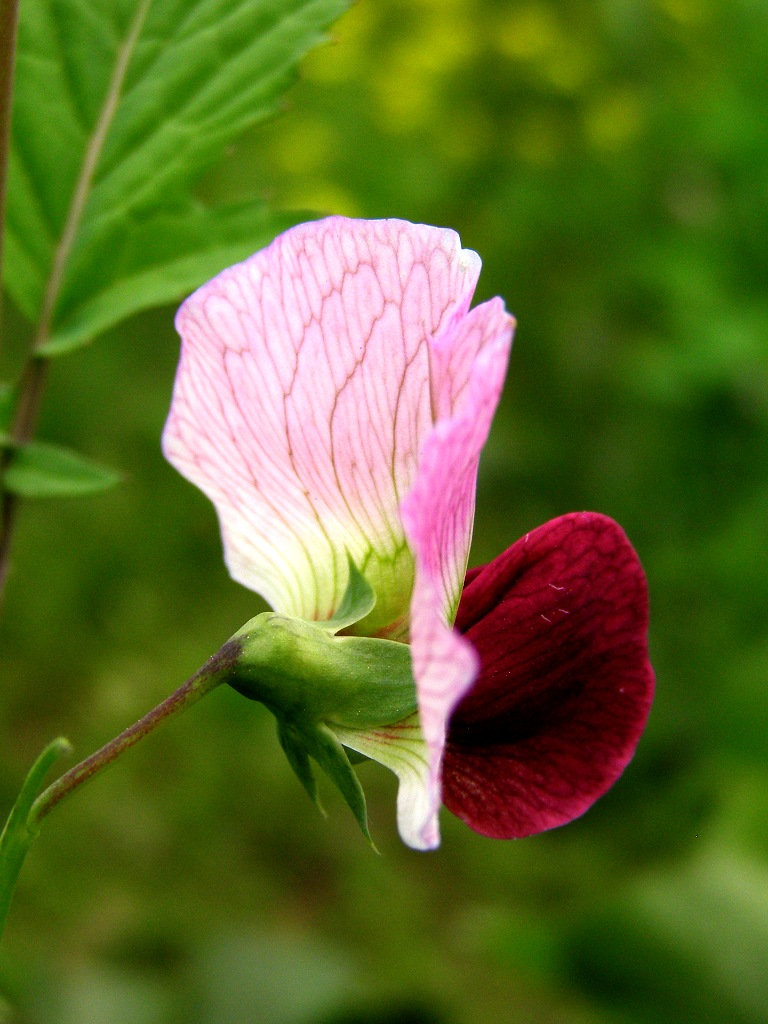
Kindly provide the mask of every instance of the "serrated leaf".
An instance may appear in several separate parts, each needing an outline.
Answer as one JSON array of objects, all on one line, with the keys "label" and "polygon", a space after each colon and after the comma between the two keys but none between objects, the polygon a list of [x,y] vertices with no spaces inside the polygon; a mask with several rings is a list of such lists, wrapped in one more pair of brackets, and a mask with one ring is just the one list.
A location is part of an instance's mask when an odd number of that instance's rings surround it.
[{"label": "serrated leaf", "polygon": [[323,38],[323,31],[348,5],[348,0],[70,0],[27,0],[21,5],[6,234],[6,284],[18,306],[34,322],[38,321],[53,277],[55,297],[48,354],[76,347],[128,314],[177,297],[226,264],[256,250],[287,224],[281,219],[273,221],[259,204],[222,211],[207,210],[191,199],[191,186],[242,132],[274,111],[303,53]]},{"label": "serrated leaf", "polygon": [[272,213],[260,202],[208,209],[196,203],[176,213],[164,213],[150,220],[128,240],[121,269],[113,284],[84,302],[74,314],[39,351],[42,355],[53,356],[63,354],[79,347],[132,314],[152,306],[167,304],[190,292],[224,268],[241,261],[270,242],[281,232],[294,224],[312,217],[306,213]]},{"label": "serrated leaf", "polygon": [[3,476],[4,489],[21,497],[38,498],[81,496],[105,490],[119,482],[121,476],[114,471],[89,460],[75,452],[62,447],[38,442],[32,442],[13,451],[8,465]]}]

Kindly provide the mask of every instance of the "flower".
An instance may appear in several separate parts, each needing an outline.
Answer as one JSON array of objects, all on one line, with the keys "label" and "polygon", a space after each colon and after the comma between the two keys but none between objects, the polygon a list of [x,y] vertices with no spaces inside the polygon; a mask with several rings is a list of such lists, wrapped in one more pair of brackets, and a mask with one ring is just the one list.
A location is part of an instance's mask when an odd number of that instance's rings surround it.
[{"label": "flower", "polygon": [[[308,751],[316,758],[328,756],[328,742],[357,750],[391,767],[399,775],[398,822],[404,841],[421,850],[436,846],[445,752],[446,803],[482,832],[493,829],[478,808],[478,750],[486,746],[492,786],[511,785],[513,753],[495,737],[491,720],[497,703],[506,722],[517,705],[499,695],[494,661],[502,646],[487,639],[498,634],[499,612],[483,605],[486,593],[498,591],[498,609],[513,607],[516,584],[505,568],[520,556],[502,555],[462,591],[472,530],[477,467],[504,381],[514,323],[498,298],[469,309],[481,262],[452,231],[394,220],[368,221],[333,217],[292,228],[246,261],[222,272],[184,302],[176,319],[183,346],[162,447],[169,461],[213,501],[220,520],[226,561],[233,578],[261,594],[281,616],[343,628],[343,633],[409,643],[419,713],[374,729],[336,721]],[[281,742],[309,791],[307,756],[290,729],[281,727]],[[345,615],[358,576],[374,596],[360,615]],[[459,609],[459,631],[452,627]]]},{"label": "flower", "polygon": [[645,725],[653,695],[654,677],[647,653],[648,604],[646,584],[640,562],[621,528],[609,517],[593,513],[575,513],[557,518],[529,533],[491,563],[468,573],[455,625],[479,653],[482,667],[477,680],[451,715],[443,766],[443,798],[446,806],[476,831],[497,838],[517,838],[561,825],[580,815],[616,781],[631,757]]}]

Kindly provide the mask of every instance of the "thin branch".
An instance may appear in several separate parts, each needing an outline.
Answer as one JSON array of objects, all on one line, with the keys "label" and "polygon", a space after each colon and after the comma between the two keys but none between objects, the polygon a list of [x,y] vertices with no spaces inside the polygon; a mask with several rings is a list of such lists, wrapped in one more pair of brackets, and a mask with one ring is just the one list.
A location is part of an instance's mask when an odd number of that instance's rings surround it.
[{"label": "thin branch", "polygon": [[38,827],[43,818],[61,801],[100,773],[125,751],[137,743],[169,718],[191,706],[209,693],[224,681],[242,652],[241,642],[231,638],[189,679],[160,704],[142,718],[100,749],[64,774],[38,797],[33,806],[29,819],[31,827]]},{"label": "thin branch", "polygon": [[[2,275],[7,176],[10,139],[11,117],[19,0],[0,0],[0,279]],[[2,323],[0,319],[0,342],[2,338]],[[3,310],[0,305],[0,318]]]},{"label": "thin branch", "polygon": [[150,7],[152,0],[142,0],[126,38],[119,50],[109,87],[98,119],[86,149],[79,177],[73,194],[64,228],[56,250],[46,290],[38,329],[33,346],[33,351],[38,351],[48,341],[53,315],[69,257],[81,223],[99,160],[110,128],[118,108],[127,71]]},{"label": "thin branch", "polygon": [[69,742],[61,737],[48,745],[29,772],[0,837],[0,936],[5,924],[18,877],[29,849],[37,835],[42,821],[55,806],[109,766],[123,753],[168,719],[191,706],[228,679],[242,652],[242,640],[231,638],[191,677],[173,693],[145,716],[95,753],[64,774],[38,796],[44,776],[57,758],[72,749]]},{"label": "thin branch", "polygon": [[[88,144],[60,239],[56,249],[42,304],[40,318],[30,354],[23,372],[19,401],[10,433],[10,446],[0,457],[0,489],[2,485],[2,472],[7,466],[12,448],[29,442],[35,435],[47,378],[47,358],[40,353],[50,335],[55,311],[69,258],[83,217],[97,167],[109,130],[118,108],[128,68],[147,16],[152,0],[142,0],[126,37],[118,52],[109,87],[99,116]],[[17,516],[18,498],[4,491],[0,503],[0,609],[1,613],[9,567],[12,542]],[[11,0],[0,0],[4,10]]]},{"label": "thin branch", "polygon": [[[7,178],[10,140],[11,118],[19,0],[0,0],[0,282],[2,278]],[[0,495],[0,615],[2,611],[2,605],[9,565],[10,547],[16,516],[16,503],[13,496],[3,491]],[[0,288],[0,349],[2,341],[2,292]],[[6,463],[6,456],[0,452],[0,479]]]}]

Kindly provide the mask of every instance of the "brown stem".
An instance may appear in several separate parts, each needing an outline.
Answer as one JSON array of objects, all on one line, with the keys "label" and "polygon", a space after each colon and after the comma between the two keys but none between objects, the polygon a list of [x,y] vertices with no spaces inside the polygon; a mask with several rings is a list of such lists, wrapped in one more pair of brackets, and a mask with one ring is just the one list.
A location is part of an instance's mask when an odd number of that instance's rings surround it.
[{"label": "brown stem", "polygon": [[191,677],[178,689],[146,715],[96,752],[68,771],[42,793],[34,803],[29,820],[30,826],[37,827],[43,819],[57,804],[106,768],[126,750],[138,742],[169,718],[191,706],[222,683],[242,652],[242,646],[239,640],[230,639]]},{"label": "brown stem", "polygon": [[[48,362],[45,358],[32,356],[27,363],[22,380],[20,396],[10,433],[11,446],[0,452],[0,482],[11,457],[13,447],[27,443],[34,437],[47,376]],[[2,490],[0,501],[0,616],[2,612],[6,584],[10,567],[10,556],[19,503],[17,496],[9,491]]]},{"label": "brown stem", "polygon": [[[45,291],[36,333],[22,377],[19,402],[10,435],[10,448],[26,443],[34,437],[47,376],[47,360],[42,351],[50,337],[54,316],[70,255],[82,221],[100,157],[110,128],[118,109],[126,75],[150,7],[151,0],[141,0],[126,37],[116,54],[116,59],[109,85],[98,119],[89,138],[60,239],[56,248]],[[3,493],[0,505],[0,614],[8,574],[11,544],[16,521],[17,497]],[[11,6],[17,4],[19,0],[0,0],[0,13],[9,19]],[[0,462],[0,491],[2,491],[2,473],[11,455],[7,448]]]},{"label": "brown stem", "polygon": [[3,492],[0,498],[0,616],[2,613],[5,588],[10,566],[10,550],[18,505],[13,495],[8,492]]},{"label": "brown stem", "polygon": [[10,143],[10,131],[16,44],[19,0],[0,0],[0,273],[2,268],[8,158]]},{"label": "brown stem", "polygon": [[[0,0],[0,280],[2,275],[8,158],[9,154],[11,117],[19,0]],[[3,491],[0,497],[0,610],[1,614],[9,563],[10,547],[16,516],[16,502],[13,496]],[[0,452],[0,479],[7,460],[7,453]],[[2,294],[0,290],[0,343],[2,340]]]}]

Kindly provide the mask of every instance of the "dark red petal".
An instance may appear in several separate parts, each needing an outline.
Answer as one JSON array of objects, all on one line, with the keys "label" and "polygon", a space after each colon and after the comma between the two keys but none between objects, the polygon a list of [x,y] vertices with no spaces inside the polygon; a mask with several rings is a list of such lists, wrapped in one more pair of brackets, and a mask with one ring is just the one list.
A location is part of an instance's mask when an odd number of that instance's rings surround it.
[{"label": "dark red petal", "polygon": [[645,724],[653,694],[654,678],[647,651],[648,604],[645,577],[638,558],[621,528],[612,520],[597,513],[574,513],[555,519],[528,534],[469,580],[462,595],[455,625],[479,651],[482,667],[478,680],[456,708],[450,722],[443,771],[443,803],[477,832],[496,838],[521,837],[561,825],[579,816],[615,782],[632,756]]}]

